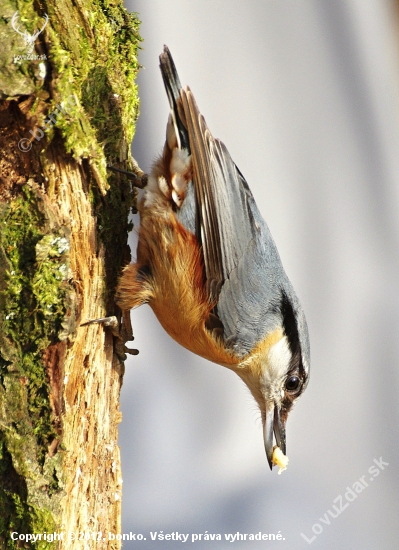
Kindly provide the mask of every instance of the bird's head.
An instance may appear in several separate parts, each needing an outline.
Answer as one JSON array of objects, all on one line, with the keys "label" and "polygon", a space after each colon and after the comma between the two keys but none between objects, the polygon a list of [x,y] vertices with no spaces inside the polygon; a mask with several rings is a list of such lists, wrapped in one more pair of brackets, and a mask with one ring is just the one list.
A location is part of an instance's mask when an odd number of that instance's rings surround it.
[{"label": "bird's head", "polygon": [[272,468],[272,461],[274,442],[286,455],[286,432],[285,428],[288,415],[295,402],[305,389],[309,378],[309,346],[306,322],[301,310],[295,312],[289,299],[283,298],[281,311],[281,323],[266,335],[256,348],[245,358],[237,372],[249,388],[260,408],[262,420],[265,450],[270,468]]}]

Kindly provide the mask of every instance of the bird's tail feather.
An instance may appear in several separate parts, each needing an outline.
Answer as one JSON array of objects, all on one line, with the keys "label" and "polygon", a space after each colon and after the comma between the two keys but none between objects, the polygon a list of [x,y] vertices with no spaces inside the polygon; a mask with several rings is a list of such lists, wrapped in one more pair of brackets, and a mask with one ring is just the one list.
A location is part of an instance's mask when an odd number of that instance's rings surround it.
[{"label": "bird's tail feather", "polygon": [[178,108],[178,104],[180,101],[180,94],[181,86],[178,74],[171,54],[166,44],[163,51],[160,55],[160,67],[165,87],[169,100],[175,125],[179,135],[181,148],[190,151],[187,128],[184,125],[179,114]]}]

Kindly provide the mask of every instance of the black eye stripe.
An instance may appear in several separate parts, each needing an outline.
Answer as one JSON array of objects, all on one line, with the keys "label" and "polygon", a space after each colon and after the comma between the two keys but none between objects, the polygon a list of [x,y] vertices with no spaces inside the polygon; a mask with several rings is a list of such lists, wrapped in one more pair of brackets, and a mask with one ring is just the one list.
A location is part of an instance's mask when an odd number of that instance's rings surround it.
[{"label": "black eye stripe", "polygon": [[297,319],[290,300],[282,289],[281,294],[280,310],[283,318],[283,326],[284,332],[287,337],[288,342],[292,357],[290,362],[289,369],[290,374],[288,376],[295,374],[301,379],[302,385],[306,385],[307,376],[302,362],[302,356],[297,325]]},{"label": "black eye stripe", "polygon": [[281,297],[280,310],[282,315],[284,332],[286,334],[292,356],[300,355],[300,348],[299,335],[298,333],[296,316],[291,303],[284,291],[281,291]]}]

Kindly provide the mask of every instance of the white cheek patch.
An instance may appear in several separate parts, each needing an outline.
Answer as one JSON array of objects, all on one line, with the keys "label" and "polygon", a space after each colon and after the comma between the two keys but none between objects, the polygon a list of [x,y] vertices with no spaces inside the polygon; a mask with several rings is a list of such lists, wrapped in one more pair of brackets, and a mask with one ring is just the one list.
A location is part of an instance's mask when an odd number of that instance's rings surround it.
[{"label": "white cheek patch", "polygon": [[286,336],[284,336],[275,344],[269,349],[268,356],[269,375],[271,379],[276,380],[281,380],[287,373],[292,356],[291,352],[289,348],[288,341]]}]

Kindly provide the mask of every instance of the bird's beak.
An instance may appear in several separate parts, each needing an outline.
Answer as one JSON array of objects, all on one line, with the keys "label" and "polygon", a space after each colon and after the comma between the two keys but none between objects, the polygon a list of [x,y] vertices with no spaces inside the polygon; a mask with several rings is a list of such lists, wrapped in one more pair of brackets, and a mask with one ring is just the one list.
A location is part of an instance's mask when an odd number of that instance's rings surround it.
[{"label": "bird's beak", "polygon": [[277,446],[280,448],[284,455],[286,454],[286,445],[285,424],[282,422],[280,414],[280,408],[272,401],[268,401],[266,404],[266,414],[264,426],[264,442],[267,459],[271,470],[273,465],[272,461],[273,451],[273,432],[274,434]]}]

